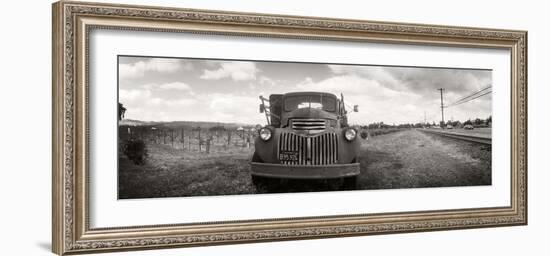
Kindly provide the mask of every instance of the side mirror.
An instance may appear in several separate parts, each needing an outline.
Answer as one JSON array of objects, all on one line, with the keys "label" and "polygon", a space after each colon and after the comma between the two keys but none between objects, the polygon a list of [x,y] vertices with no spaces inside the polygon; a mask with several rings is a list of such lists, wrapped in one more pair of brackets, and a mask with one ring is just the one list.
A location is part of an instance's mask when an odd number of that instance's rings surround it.
[{"label": "side mirror", "polygon": [[353,108],[353,112],[358,112],[358,105],[354,105]]},{"label": "side mirror", "polygon": [[264,104],[260,104],[259,107],[259,111],[260,113],[264,113],[265,112],[265,108]]}]

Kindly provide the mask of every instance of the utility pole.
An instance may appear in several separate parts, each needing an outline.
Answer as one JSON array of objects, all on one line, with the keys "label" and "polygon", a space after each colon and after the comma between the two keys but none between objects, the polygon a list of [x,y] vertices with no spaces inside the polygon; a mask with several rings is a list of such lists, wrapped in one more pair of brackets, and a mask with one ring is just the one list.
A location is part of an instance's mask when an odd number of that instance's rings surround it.
[{"label": "utility pole", "polygon": [[444,116],[444,110],[443,95],[443,91],[444,89],[442,88],[437,89],[440,91],[441,99],[441,113],[442,121],[443,125],[445,125]]},{"label": "utility pole", "polygon": [[424,111],[424,124],[425,126],[427,122],[426,121],[426,111]]}]

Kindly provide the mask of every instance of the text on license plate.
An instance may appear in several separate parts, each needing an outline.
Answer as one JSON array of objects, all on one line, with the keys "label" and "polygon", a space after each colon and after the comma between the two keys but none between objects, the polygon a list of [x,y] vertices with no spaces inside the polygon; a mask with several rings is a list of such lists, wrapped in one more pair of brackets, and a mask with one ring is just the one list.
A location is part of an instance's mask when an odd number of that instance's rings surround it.
[{"label": "text on license plate", "polygon": [[298,161],[298,152],[296,151],[281,151],[279,155],[279,160],[284,161]]}]

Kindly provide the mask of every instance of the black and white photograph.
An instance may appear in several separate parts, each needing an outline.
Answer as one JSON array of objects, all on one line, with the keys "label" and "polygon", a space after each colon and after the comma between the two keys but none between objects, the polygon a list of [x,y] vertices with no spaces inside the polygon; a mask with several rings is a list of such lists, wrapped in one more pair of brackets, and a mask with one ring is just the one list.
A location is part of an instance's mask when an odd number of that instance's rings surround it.
[{"label": "black and white photograph", "polygon": [[478,255],[545,255],[550,225],[548,149],[550,142],[550,91],[548,70],[550,16],[543,1],[504,2],[495,0],[448,3],[440,1],[360,1],[266,0],[262,1],[32,0],[6,2],[1,18],[3,36],[1,109],[2,159],[2,255],[235,256],[332,256],[346,254],[447,256]]},{"label": "black and white photograph", "polygon": [[282,62],[255,60],[205,59],[178,57],[135,56],[119,55],[118,60],[118,103],[118,132],[118,199],[125,199],[335,191],[468,186],[490,186],[492,175],[491,129],[492,125],[492,70],[442,67],[392,66],[368,64]]}]

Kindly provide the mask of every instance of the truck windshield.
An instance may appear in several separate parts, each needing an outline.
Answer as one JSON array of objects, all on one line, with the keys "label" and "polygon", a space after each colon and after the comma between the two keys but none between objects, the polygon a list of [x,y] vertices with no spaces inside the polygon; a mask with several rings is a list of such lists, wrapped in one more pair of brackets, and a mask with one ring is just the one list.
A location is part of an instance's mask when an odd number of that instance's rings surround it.
[{"label": "truck windshield", "polygon": [[303,108],[312,108],[321,109],[325,111],[332,112],[336,111],[336,102],[335,98],[330,96],[320,94],[318,95],[303,95],[289,96],[285,97],[284,103],[284,107],[285,111],[292,111],[296,109]]}]

